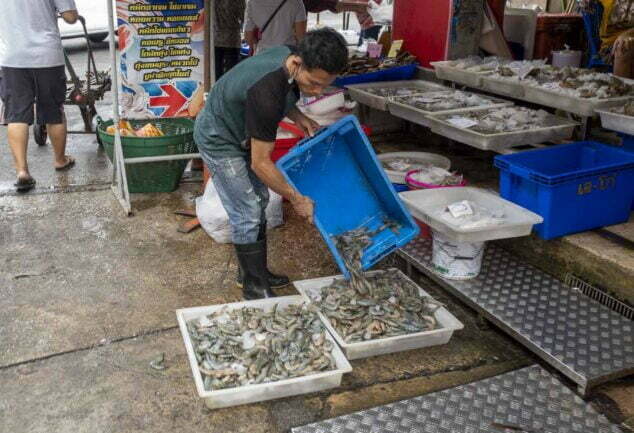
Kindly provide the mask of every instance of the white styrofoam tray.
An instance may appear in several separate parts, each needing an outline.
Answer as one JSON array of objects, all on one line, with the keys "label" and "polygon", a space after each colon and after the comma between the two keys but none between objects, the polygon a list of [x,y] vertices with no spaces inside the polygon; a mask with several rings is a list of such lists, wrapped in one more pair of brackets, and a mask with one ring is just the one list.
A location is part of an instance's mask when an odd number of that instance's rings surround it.
[{"label": "white styrofoam tray", "polygon": [[[447,158],[438,154],[423,152],[389,152],[391,153],[378,154],[377,157],[380,162],[390,159],[401,158],[405,158],[416,161],[418,163],[423,164],[427,164],[448,170],[451,168],[451,161]],[[401,184],[406,184],[405,177],[406,177],[406,173],[388,169],[382,167],[388,176],[391,182]]]},{"label": "white styrofoam tray", "polygon": [[430,91],[435,91],[450,90],[449,88],[440,84],[429,81],[419,80],[406,80],[402,81],[378,82],[349,85],[345,86],[348,90],[352,98],[359,103],[381,111],[388,111],[388,98],[373,94],[367,91],[367,89],[376,88],[418,88],[422,93]]},{"label": "white styrofoam tray", "polygon": [[200,397],[204,399],[206,406],[211,409],[235,406],[325,390],[340,386],[343,374],[351,372],[352,368],[341,350],[328,332],[325,333],[328,339],[333,342],[334,348],[332,354],[336,362],[336,369],[307,376],[292,378],[278,381],[212,391],[205,390],[202,375],[199,370],[192,342],[186,326],[188,321],[211,314],[226,307],[230,310],[244,307],[257,308],[269,311],[277,304],[281,307],[306,302],[303,297],[296,295],[234,303],[182,309],[176,311],[179,326],[185,345],[196,388]]},{"label": "white styrofoam tray", "polygon": [[[572,136],[575,128],[578,124],[575,122],[564,118],[548,114],[542,127],[533,129],[487,134],[472,130],[468,128],[460,128],[441,118],[446,114],[429,115],[429,126],[434,133],[471,146],[484,150],[488,150],[499,151],[507,148],[521,145],[536,144],[550,141],[568,139]],[[491,108],[480,109],[471,111],[486,111]]]},{"label": "white styrofoam tray", "polygon": [[478,72],[474,72],[454,67],[455,61],[449,61],[443,61],[431,62],[431,64],[434,68],[437,78],[445,80],[451,81],[471,87],[478,88],[482,85],[482,77],[493,73],[488,71]]},{"label": "white styrofoam tray", "polygon": [[[475,106],[439,111],[426,111],[415,107],[411,105],[393,101],[388,101],[388,109],[391,114],[395,116],[414,123],[427,127],[431,127],[432,123],[429,117],[434,116],[457,114],[487,109],[499,108],[514,105],[513,102],[490,96],[478,94],[479,97],[493,102],[489,105]],[[456,90],[451,90],[446,93],[454,93]]]},{"label": "white styrofoam tray", "polygon": [[[435,230],[458,242],[472,243],[492,240],[525,236],[530,235],[533,225],[543,223],[543,217],[506,200],[491,192],[479,188],[469,187],[460,187],[458,188],[443,188],[420,190],[404,192],[399,195],[415,218],[420,220]],[[464,200],[468,200],[491,210],[503,209],[506,219],[504,224],[473,229],[465,229],[452,225],[441,219],[440,214],[449,205]]]},{"label": "white styrofoam tray", "polygon": [[595,111],[600,115],[603,128],[634,136],[634,118],[625,114],[612,111],[608,109],[599,109]]},{"label": "white styrofoam tray", "polygon": [[[432,346],[447,344],[454,331],[462,329],[464,325],[442,306],[435,313],[435,317],[441,327],[438,329],[398,336],[353,343],[346,343],[333,326],[326,315],[319,313],[321,319],[331,334],[335,339],[349,360],[364,358]],[[342,275],[294,282],[294,287],[310,302],[323,287],[330,285],[336,280],[343,279]],[[399,273],[401,277],[409,283],[418,287],[421,296],[430,296],[397,268],[388,271]],[[366,274],[370,276],[383,271],[373,271]]]}]

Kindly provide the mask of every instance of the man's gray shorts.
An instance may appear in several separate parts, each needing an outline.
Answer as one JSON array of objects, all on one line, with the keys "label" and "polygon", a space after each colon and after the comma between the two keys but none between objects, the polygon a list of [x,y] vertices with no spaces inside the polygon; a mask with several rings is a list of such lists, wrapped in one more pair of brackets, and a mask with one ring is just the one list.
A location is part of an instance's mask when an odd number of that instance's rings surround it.
[{"label": "man's gray shorts", "polygon": [[5,123],[26,123],[30,125],[34,123],[34,103],[37,108],[37,124],[59,124],[63,122],[63,105],[66,95],[66,79],[64,65],[46,68],[18,68],[2,67],[0,74],[0,96],[4,104],[4,117]]}]

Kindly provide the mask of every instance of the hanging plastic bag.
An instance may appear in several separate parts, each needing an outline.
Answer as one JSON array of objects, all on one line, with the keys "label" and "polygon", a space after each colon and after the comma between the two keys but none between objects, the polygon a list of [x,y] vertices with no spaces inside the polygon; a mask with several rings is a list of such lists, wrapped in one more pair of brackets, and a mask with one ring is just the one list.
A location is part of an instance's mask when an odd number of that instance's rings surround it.
[{"label": "hanging plastic bag", "polygon": [[[232,233],[228,215],[222,204],[216,189],[212,181],[209,181],[206,186],[204,194],[196,199],[196,211],[200,224],[207,233],[215,242],[222,243],[232,243]],[[283,218],[282,197],[269,189],[269,203],[266,210],[267,222],[267,229],[271,229],[279,226],[283,224]]]},{"label": "hanging plastic bag", "polygon": [[368,13],[372,18],[374,22],[378,24],[383,23],[391,23],[393,19],[393,5],[388,0],[384,0],[380,2],[377,2],[373,0],[370,0],[368,4]]}]

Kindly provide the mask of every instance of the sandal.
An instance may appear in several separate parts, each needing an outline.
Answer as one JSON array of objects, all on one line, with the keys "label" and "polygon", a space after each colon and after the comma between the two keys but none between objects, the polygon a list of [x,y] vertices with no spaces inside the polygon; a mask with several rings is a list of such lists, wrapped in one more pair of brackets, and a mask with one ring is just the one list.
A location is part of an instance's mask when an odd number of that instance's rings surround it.
[{"label": "sandal", "polygon": [[58,171],[65,171],[71,168],[75,165],[75,159],[69,156],[67,156],[66,159],[66,164],[60,167],[55,167],[55,170]]},{"label": "sandal", "polygon": [[35,179],[31,177],[27,178],[18,178],[17,182],[13,185],[16,187],[17,192],[23,193],[33,189],[36,183]]}]

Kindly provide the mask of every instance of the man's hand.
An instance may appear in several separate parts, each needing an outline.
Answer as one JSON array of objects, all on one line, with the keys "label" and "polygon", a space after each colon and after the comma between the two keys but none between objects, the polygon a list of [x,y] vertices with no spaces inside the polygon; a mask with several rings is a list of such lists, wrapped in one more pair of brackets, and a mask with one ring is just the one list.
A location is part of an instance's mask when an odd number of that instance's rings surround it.
[{"label": "man's hand", "polygon": [[287,182],[282,174],[271,160],[270,156],[275,144],[274,142],[267,142],[252,138],[251,141],[251,165],[253,170],[260,180],[266,184],[271,189],[289,200],[298,214],[302,217],[307,219],[311,224],[313,221],[313,212],[314,206],[311,199],[301,194]]},{"label": "man's hand", "polygon": [[313,224],[314,204],[312,200],[309,197],[302,195],[297,191],[291,198],[291,203],[296,212],[303,218],[307,219],[309,223]]},{"label": "man's hand", "polygon": [[315,121],[311,119],[304,114],[298,109],[294,108],[287,116],[303,131],[306,136],[312,137],[315,133],[321,126]]}]

